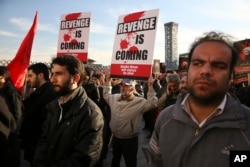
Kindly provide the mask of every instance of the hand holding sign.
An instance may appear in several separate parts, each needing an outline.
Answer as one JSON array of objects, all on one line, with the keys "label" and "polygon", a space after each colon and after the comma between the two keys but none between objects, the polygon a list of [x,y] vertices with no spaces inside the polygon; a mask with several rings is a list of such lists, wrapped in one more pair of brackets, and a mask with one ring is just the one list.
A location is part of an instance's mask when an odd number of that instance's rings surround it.
[{"label": "hand holding sign", "polygon": [[110,73],[107,73],[106,78],[106,83],[110,83],[111,82],[111,78]]},{"label": "hand holding sign", "polygon": [[153,89],[153,84],[155,80],[152,76],[150,76],[147,83],[148,85],[148,89]]}]

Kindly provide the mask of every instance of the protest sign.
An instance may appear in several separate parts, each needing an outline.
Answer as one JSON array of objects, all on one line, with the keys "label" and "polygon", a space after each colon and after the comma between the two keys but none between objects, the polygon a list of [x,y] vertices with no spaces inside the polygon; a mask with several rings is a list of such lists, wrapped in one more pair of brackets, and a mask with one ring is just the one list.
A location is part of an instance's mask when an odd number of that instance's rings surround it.
[{"label": "protest sign", "polygon": [[248,82],[249,78],[248,79],[248,75],[250,72],[250,39],[244,39],[246,40],[237,41],[233,44],[239,49],[239,54],[237,63],[234,69],[234,80],[233,80],[235,84],[239,84],[241,83]]},{"label": "protest sign", "polygon": [[63,14],[61,17],[58,45],[57,50],[57,56],[65,55],[66,54],[75,56],[81,60],[83,62],[87,62],[88,56],[88,45],[90,26],[90,22],[91,14],[90,12],[86,12],[84,13],[77,13]]},{"label": "protest sign", "polygon": [[114,44],[111,65],[110,69],[110,73],[111,77],[120,78],[128,78],[139,79],[143,80],[149,78],[152,73],[152,68],[154,48],[156,31],[159,9],[154,9],[156,10],[143,11],[132,13],[125,15],[123,15],[118,18],[118,22]]}]

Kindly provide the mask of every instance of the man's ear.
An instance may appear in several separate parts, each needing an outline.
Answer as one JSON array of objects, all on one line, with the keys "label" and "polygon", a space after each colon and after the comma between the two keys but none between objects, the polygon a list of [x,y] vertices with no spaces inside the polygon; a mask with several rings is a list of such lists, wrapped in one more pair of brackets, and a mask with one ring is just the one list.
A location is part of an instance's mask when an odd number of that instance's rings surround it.
[{"label": "man's ear", "polygon": [[134,92],[135,90],[136,89],[132,86],[128,89],[130,89],[130,91]]},{"label": "man's ear", "polygon": [[40,78],[44,78],[44,74],[43,73],[39,73],[38,76]]},{"label": "man's ear", "polygon": [[74,82],[78,83],[80,79],[80,75],[79,74],[75,74],[73,78],[73,82]]}]

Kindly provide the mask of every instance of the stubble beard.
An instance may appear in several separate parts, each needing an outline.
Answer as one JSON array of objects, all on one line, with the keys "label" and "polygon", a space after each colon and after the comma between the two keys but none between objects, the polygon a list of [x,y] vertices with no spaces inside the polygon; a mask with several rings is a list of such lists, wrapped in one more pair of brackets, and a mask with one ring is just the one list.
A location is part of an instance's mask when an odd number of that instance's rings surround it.
[{"label": "stubble beard", "polygon": [[225,94],[225,92],[220,91],[216,91],[212,92],[207,90],[202,90],[200,89],[198,90],[193,87],[191,87],[191,89],[190,87],[188,91],[189,93],[191,98],[200,104],[208,105],[210,104],[214,104],[219,102],[224,98]]},{"label": "stubble beard", "polygon": [[27,82],[27,85],[31,88],[38,88],[39,84],[39,81],[37,77],[36,77],[34,81],[35,82]]},{"label": "stubble beard", "polygon": [[[71,93],[72,91],[70,87],[71,85],[71,80],[70,79],[68,80],[62,85],[54,85],[54,88],[56,95],[61,96],[65,96]],[[56,90],[55,87],[58,87],[59,89],[60,90]]]}]

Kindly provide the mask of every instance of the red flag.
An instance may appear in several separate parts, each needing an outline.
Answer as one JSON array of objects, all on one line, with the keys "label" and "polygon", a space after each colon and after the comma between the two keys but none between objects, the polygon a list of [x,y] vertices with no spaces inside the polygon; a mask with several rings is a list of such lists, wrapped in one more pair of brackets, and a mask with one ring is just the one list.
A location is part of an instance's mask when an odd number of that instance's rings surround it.
[{"label": "red flag", "polygon": [[37,29],[38,19],[38,12],[36,12],[34,20],[32,26],[27,34],[23,40],[14,58],[7,66],[7,67],[10,72],[10,78],[13,84],[18,90],[21,94],[24,83],[26,74],[27,70],[27,69],[30,63],[30,59],[33,41]]}]

